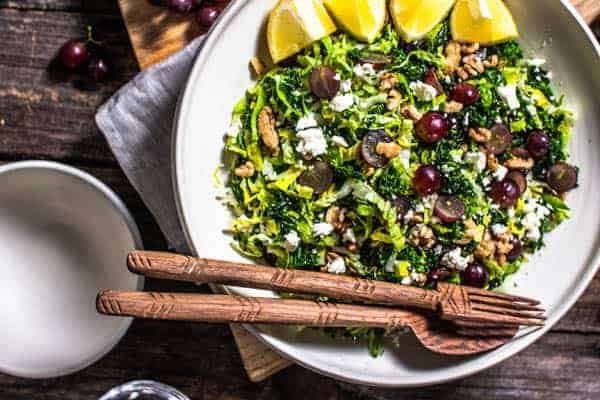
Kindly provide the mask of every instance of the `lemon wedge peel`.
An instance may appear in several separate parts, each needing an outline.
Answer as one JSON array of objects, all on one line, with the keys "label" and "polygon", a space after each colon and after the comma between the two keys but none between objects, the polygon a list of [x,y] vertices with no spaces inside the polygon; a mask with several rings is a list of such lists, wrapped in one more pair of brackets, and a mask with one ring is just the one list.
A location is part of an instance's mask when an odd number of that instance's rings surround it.
[{"label": "lemon wedge peel", "polygon": [[448,16],[456,0],[391,0],[389,6],[392,19],[395,27],[398,32],[405,41],[415,41],[423,38]]},{"label": "lemon wedge peel", "polygon": [[337,27],[321,2],[317,0],[280,0],[270,13],[267,26],[267,40],[269,51],[275,64],[299,52],[313,43],[335,32]]},{"label": "lemon wedge peel", "polygon": [[324,4],[326,8],[338,24],[342,28],[357,39],[369,43],[375,40],[385,25],[387,14],[386,0],[324,0]]},{"label": "lemon wedge peel", "polygon": [[[485,46],[493,45],[515,39],[519,37],[519,33],[516,24],[510,11],[506,5],[502,0],[457,0],[456,4],[450,18],[450,25],[451,33],[454,39],[460,42],[479,43]],[[480,9],[481,1],[485,2],[488,8],[486,12],[490,12],[491,18],[487,18],[481,17],[484,11]]]}]

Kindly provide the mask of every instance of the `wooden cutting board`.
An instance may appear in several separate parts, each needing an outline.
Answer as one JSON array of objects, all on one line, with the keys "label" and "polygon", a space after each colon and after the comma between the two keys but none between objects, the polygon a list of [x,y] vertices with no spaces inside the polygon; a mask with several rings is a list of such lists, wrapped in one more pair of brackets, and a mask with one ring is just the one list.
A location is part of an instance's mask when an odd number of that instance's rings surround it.
[{"label": "wooden cutting board", "polygon": [[[144,69],[166,58],[186,45],[195,38],[204,32],[196,23],[191,15],[180,15],[152,5],[148,0],[118,0],[140,68]],[[257,382],[265,379],[293,363],[281,357],[251,335],[241,326],[231,325],[232,332],[236,341],[243,363],[250,380]],[[600,13],[600,0],[571,0],[586,20],[590,24]],[[224,0],[221,5],[225,5],[228,1]]]},{"label": "wooden cutting board", "polygon": [[[192,16],[183,16],[153,5],[147,0],[119,0],[121,9],[140,68],[144,69],[162,60],[183,47],[193,39],[204,32],[195,22]],[[600,15],[600,0],[570,0],[589,24]],[[224,0],[223,4],[228,3]]]}]

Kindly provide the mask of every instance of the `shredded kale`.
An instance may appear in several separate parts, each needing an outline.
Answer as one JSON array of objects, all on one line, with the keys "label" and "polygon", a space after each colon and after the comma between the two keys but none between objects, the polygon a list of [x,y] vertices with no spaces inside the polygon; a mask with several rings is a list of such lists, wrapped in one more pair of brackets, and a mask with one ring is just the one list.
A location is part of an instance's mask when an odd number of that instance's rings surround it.
[{"label": "shredded kale", "polygon": [[506,61],[510,65],[516,65],[523,57],[523,52],[517,41],[515,40],[504,43],[488,48],[488,54],[497,54],[499,58]]}]

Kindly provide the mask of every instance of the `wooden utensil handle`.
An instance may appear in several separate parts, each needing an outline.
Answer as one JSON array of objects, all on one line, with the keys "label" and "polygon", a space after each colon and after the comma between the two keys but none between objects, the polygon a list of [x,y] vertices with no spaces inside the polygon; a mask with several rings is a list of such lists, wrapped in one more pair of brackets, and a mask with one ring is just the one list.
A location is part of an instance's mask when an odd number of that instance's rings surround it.
[{"label": "wooden utensil handle", "polygon": [[223,323],[232,323],[286,324],[319,327],[374,327],[392,329],[416,325],[425,320],[418,314],[408,311],[384,307],[375,307],[317,302],[316,301],[263,298],[250,298],[238,296],[137,292],[104,291],[97,295],[97,311],[105,315],[124,316],[152,319]]},{"label": "wooden utensil handle", "polygon": [[266,266],[214,260],[159,252],[136,251],[129,254],[127,262],[130,271],[155,278],[208,283],[218,283],[237,286],[257,288],[288,292],[323,295],[335,299],[348,300],[414,307],[431,310],[437,310],[439,302],[439,295],[436,291],[385,282],[375,281],[326,273],[275,268]]},{"label": "wooden utensil handle", "polygon": [[584,19],[588,24],[592,23],[600,14],[600,1],[596,0],[571,0],[572,3],[577,9]]}]

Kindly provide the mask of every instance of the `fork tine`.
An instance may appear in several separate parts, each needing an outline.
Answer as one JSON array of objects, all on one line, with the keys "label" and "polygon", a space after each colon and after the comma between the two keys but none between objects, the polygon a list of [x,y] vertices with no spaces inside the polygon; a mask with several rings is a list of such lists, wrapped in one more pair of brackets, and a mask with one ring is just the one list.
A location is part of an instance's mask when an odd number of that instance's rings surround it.
[{"label": "fork tine", "polygon": [[508,315],[523,318],[531,318],[536,319],[545,320],[546,318],[543,313],[523,311],[511,309],[509,308],[499,307],[483,304],[476,304],[476,303],[471,306],[473,310],[488,312],[490,313]]},{"label": "fork tine", "polygon": [[501,327],[497,329],[474,330],[468,329],[461,329],[457,330],[457,333],[464,336],[485,338],[490,337],[514,337],[517,331],[516,329],[506,328],[502,329]]},{"label": "fork tine", "polygon": [[495,306],[499,306],[504,307],[521,310],[545,312],[543,308],[527,304],[517,303],[502,299],[491,297],[476,295],[469,295],[469,299],[474,302],[482,303]]},{"label": "fork tine", "polygon": [[540,301],[533,299],[504,293],[486,290],[469,287],[466,287],[467,291],[469,295],[477,295],[490,298],[489,297],[506,300],[513,302],[523,303],[535,306],[540,304]]},{"label": "fork tine", "polygon": [[486,322],[480,322],[461,320],[454,320],[453,323],[462,329],[467,329],[472,328],[481,329],[492,328],[490,329],[506,328],[515,329],[514,324],[505,324]]},{"label": "fork tine", "polygon": [[473,310],[466,315],[441,314],[442,319],[457,321],[455,320],[488,323],[495,323],[500,325],[517,326],[523,325],[524,326],[544,326],[544,321],[540,319],[530,318],[524,318],[501,314]]}]

